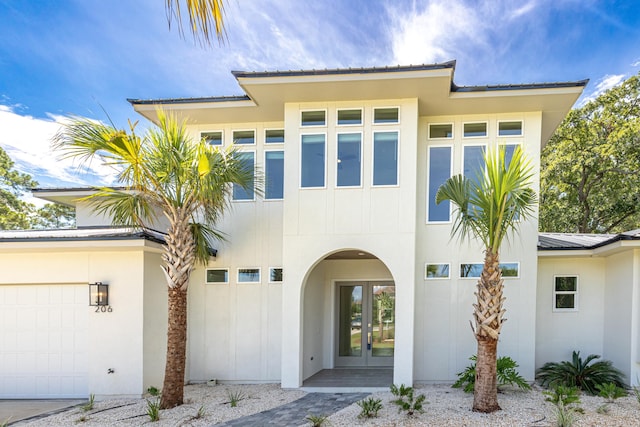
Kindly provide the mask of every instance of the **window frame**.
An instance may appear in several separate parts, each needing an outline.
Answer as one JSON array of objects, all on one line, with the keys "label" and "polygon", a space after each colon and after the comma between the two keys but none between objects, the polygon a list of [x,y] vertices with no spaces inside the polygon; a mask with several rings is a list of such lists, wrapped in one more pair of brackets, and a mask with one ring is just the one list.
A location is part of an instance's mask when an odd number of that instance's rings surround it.
[{"label": "window frame", "polygon": [[[328,112],[326,108],[322,109],[323,108],[313,108],[309,109],[300,109],[300,122],[299,127],[304,129],[311,128],[316,128],[327,127],[328,119]],[[309,112],[320,112],[320,111],[324,112],[324,120],[323,124],[310,124],[305,125],[303,121],[303,114]]]},{"label": "window frame", "polygon": [[[359,108],[337,108],[336,111],[336,127],[352,127],[363,126],[364,120],[364,112],[362,107],[357,107]],[[360,111],[360,123],[356,124],[340,124],[339,121],[339,115],[341,111]]]},{"label": "window frame", "polygon": [[[455,139],[455,129],[454,122],[438,122],[436,123],[428,123],[427,127],[428,139],[431,140],[448,140]],[[434,126],[442,126],[444,125],[450,125],[451,127],[451,136],[449,137],[432,137],[431,134],[431,127]]]},{"label": "window frame", "polygon": [[[521,138],[523,137],[525,132],[524,125],[524,120],[520,119],[503,119],[501,120],[497,120],[496,131],[496,137],[501,138]],[[503,123],[508,123],[511,122],[519,122],[521,125],[520,130],[520,134],[518,135],[501,135],[500,132],[500,124]]]},{"label": "window frame", "polygon": [[[256,177],[257,160],[256,157],[256,150],[239,150],[234,153],[236,155],[244,153],[249,153],[253,154],[253,173],[254,183],[252,191],[252,199],[236,199],[234,194],[235,186],[237,184],[232,184],[231,197],[231,201],[237,203],[250,202],[254,202],[256,199],[255,181]],[[250,144],[245,144],[248,145]]]},{"label": "window frame", "polygon": [[[220,133],[221,137],[220,142],[220,144],[213,144],[207,143],[207,144],[212,146],[214,147],[218,147],[225,146],[225,144],[224,135],[225,135],[224,130],[215,129],[217,130],[209,130],[201,131],[199,132],[200,138],[201,141],[203,138],[202,134],[207,133]],[[206,142],[206,138],[205,141]]]},{"label": "window frame", "polygon": [[[232,129],[231,131],[232,145],[241,146],[256,146],[257,142],[257,133],[255,128],[253,129]],[[253,132],[253,143],[236,143],[235,134],[237,132]]]},{"label": "window frame", "polygon": [[[401,121],[400,116],[400,106],[396,105],[391,105],[389,106],[382,106],[372,107],[372,125],[378,126],[393,125],[399,125]],[[382,110],[384,109],[396,109],[398,113],[398,116],[397,121],[393,122],[376,122],[375,115],[376,110]]]},{"label": "window frame", "polygon": [[[269,146],[276,145],[280,145],[284,144],[286,134],[284,128],[265,128],[263,133],[264,139],[264,144]],[[281,131],[279,130],[283,131],[283,141],[281,142],[267,142],[267,132],[270,131]]]},{"label": "window frame", "polygon": [[[424,280],[429,280],[427,281],[436,280],[450,280],[451,278],[451,263],[425,263],[424,266]],[[448,268],[448,276],[444,277],[429,277],[427,273],[427,269],[429,265],[434,265],[445,266],[445,264]]]},{"label": "window frame", "polygon": [[[489,136],[489,122],[487,121],[472,121],[468,122],[463,122],[462,125],[462,138],[465,139],[469,139],[488,138]],[[485,135],[481,136],[466,136],[465,133],[465,125],[469,125],[467,124],[484,124],[485,126]]]},{"label": "window frame", "polygon": [[[262,283],[262,279],[261,268],[259,267],[239,267],[235,270],[237,270],[236,275],[236,283],[241,284],[258,284]],[[240,278],[240,271],[243,270],[257,270],[258,277],[258,281],[241,281]]]},{"label": "window frame", "polygon": [[[363,152],[363,136],[364,136],[362,131],[347,131],[343,132],[336,132],[336,151],[335,149],[336,157],[335,180],[335,189],[346,189],[363,188],[363,163],[364,159]],[[339,135],[344,135],[347,134],[360,134],[360,169],[359,173],[360,177],[360,184],[356,186],[342,186],[338,185],[338,167],[339,139]]]},{"label": "window frame", "polygon": [[[552,311],[560,313],[573,312],[579,312],[579,274],[556,274],[553,276],[552,291]],[[560,277],[571,277],[575,278],[576,291],[556,291],[556,279]],[[570,294],[574,295],[574,308],[556,308],[556,296],[559,295],[570,295]]]},{"label": "window frame", "polygon": [[[397,129],[378,130],[374,130],[371,136],[372,140],[371,145],[371,162],[372,160],[371,169],[371,188],[392,188],[400,186],[400,141],[401,143],[400,134],[400,130],[396,128]],[[375,135],[378,133],[390,133],[395,132],[397,136],[396,151],[396,184],[374,184],[375,166]]]},{"label": "window frame", "polygon": [[[284,281],[284,272],[282,267],[269,267],[269,270],[268,283],[277,284],[282,284]],[[282,270],[281,273],[282,280],[278,281],[274,281],[271,279],[272,275],[272,270],[276,270],[278,269]]]},{"label": "window frame", "polygon": [[[221,285],[222,284],[229,284],[229,268],[224,267],[226,268],[205,268],[205,284]],[[212,282],[208,281],[208,271],[211,271],[209,270],[225,271],[226,273],[226,281],[222,282]]]},{"label": "window frame", "polygon": [[438,144],[436,145],[429,145],[427,148],[427,170],[426,177],[427,181],[426,186],[426,217],[425,215],[426,224],[450,224],[452,221],[453,207],[453,203],[449,202],[449,219],[446,221],[429,221],[429,209],[431,200],[430,187],[430,172],[431,148],[450,148],[450,154],[449,177],[453,176],[454,154],[454,144]]},{"label": "window frame", "polygon": [[[308,133],[299,133],[299,166],[298,170],[299,176],[298,185],[299,190],[327,189],[327,157],[328,149],[327,132],[310,132]],[[302,172],[303,164],[302,157],[303,153],[302,144],[303,137],[307,135],[324,135],[324,175],[323,177],[324,181],[322,186],[306,187],[302,185]]]},{"label": "window frame", "polygon": [[[282,190],[283,196],[280,198],[271,198],[267,197],[266,185],[267,179],[267,153],[274,152],[282,152],[283,156],[283,164],[284,162],[284,148],[280,147],[279,148],[273,147],[274,148],[269,147],[264,149],[263,156],[264,185],[264,194],[263,201],[280,201],[284,200],[284,171],[285,173],[284,164],[282,172],[283,176],[283,186]],[[276,143],[272,143],[275,145]]]}]

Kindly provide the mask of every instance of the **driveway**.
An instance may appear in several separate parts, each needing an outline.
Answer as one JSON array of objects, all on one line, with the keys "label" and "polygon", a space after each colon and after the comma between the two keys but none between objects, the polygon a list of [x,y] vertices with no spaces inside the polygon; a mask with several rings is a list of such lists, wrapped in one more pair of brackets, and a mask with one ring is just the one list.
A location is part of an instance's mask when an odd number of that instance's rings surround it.
[{"label": "driveway", "polygon": [[81,404],[86,403],[86,400],[70,399],[52,399],[48,400],[30,399],[16,399],[14,400],[0,400],[0,425],[8,420],[10,425],[18,421],[40,416],[46,414],[56,413],[71,407]]}]

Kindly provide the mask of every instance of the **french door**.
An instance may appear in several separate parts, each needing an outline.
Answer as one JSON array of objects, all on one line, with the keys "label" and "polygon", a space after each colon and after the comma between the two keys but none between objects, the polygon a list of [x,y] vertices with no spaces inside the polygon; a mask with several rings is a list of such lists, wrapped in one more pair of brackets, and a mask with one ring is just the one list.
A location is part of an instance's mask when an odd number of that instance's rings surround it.
[{"label": "french door", "polygon": [[395,327],[395,286],[393,281],[377,281],[373,282],[336,282],[336,348],[335,363],[336,367],[344,367],[393,366]]}]

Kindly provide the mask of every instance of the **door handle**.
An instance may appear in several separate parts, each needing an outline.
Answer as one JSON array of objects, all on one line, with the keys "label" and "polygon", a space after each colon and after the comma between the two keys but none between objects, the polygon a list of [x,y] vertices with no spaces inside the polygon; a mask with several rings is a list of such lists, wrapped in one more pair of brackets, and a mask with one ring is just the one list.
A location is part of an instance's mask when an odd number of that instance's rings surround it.
[{"label": "door handle", "polygon": [[367,350],[371,350],[372,342],[372,334],[373,333],[369,332],[367,334]]}]

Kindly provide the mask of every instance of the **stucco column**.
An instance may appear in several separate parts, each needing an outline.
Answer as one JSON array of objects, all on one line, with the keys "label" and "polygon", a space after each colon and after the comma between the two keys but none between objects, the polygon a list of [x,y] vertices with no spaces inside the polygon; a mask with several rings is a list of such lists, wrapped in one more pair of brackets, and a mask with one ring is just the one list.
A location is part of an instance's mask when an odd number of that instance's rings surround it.
[{"label": "stucco column", "polygon": [[302,352],[301,329],[302,325],[301,298],[301,294],[303,279],[302,272],[291,269],[287,271],[287,275],[283,284],[282,299],[282,346],[281,369],[281,388],[299,388],[302,384],[302,373],[301,364]]}]

